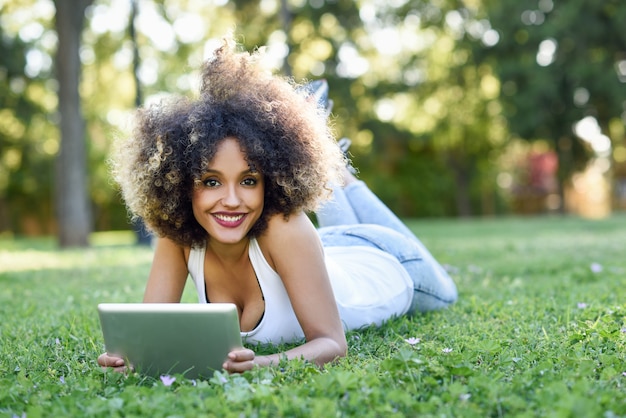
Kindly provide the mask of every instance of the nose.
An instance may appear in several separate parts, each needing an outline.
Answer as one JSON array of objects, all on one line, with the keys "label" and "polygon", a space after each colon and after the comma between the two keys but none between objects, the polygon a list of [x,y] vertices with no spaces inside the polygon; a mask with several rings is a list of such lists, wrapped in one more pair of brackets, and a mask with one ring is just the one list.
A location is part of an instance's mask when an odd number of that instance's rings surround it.
[{"label": "nose", "polygon": [[241,201],[236,185],[232,185],[225,188],[224,187],[225,193],[222,199],[222,204],[227,207],[238,207]]}]

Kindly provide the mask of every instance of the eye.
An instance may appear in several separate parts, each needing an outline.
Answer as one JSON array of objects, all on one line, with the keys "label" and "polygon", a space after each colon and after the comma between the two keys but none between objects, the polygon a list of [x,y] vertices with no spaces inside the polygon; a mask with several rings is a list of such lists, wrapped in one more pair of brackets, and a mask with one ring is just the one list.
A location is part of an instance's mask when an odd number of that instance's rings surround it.
[{"label": "eye", "polygon": [[255,186],[258,182],[259,181],[255,178],[253,177],[249,177],[242,180],[241,184],[245,186]]},{"label": "eye", "polygon": [[207,187],[212,188],[217,187],[221,184],[220,183],[217,179],[213,178],[207,178],[202,181],[202,184]]}]

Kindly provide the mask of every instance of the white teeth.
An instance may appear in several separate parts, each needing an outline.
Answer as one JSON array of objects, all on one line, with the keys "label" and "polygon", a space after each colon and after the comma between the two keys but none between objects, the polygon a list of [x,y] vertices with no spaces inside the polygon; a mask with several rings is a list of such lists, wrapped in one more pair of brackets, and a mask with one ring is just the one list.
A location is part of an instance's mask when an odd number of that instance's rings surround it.
[{"label": "white teeth", "polygon": [[225,222],[235,222],[240,220],[244,215],[228,216],[229,215],[217,214],[216,213],[215,217]]}]

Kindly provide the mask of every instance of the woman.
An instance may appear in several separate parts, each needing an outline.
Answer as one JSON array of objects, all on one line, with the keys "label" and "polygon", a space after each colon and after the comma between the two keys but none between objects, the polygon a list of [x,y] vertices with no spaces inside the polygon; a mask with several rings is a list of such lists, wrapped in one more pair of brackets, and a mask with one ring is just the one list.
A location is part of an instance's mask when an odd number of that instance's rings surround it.
[{"label": "woman", "polygon": [[[242,348],[231,351],[223,366],[228,372],[243,372],[257,366],[277,365],[281,359],[303,358],[321,366],[347,354],[345,331],[380,323],[396,315],[441,308],[456,301],[456,285],[408,228],[346,168],[346,158],[334,140],[325,120],[327,109],[315,106],[290,81],[267,73],[258,62],[259,54],[237,53],[227,41],[203,69],[200,98],[192,101],[181,100],[139,111],[135,136],[121,145],[115,164],[116,177],[131,213],[142,218],[158,238],[143,302],[180,302],[188,274],[194,280],[200,303],[231,302],[238,307],[242,335],[247,345],[304,342],[285,352],[258,357],[252,349]],[[104,353],[98,359],[99,365],[124,370],[124,360]],[[316,208],[325,202],[316,215],[321,228],[317,230],[305,213]]]}]

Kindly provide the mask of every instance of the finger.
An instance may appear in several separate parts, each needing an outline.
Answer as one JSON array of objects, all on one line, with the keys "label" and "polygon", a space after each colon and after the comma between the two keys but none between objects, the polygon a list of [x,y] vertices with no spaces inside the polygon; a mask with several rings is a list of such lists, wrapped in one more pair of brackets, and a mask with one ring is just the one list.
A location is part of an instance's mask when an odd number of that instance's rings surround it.
[{"label": "finger", "polygon": [[131,373],[135,371],[134,367],[131,365],[122,364],[124,365],[116,366],[101,366],[101,369],[106,372],[107,370],[111,370],[115,372],[124,373],[124,374]]},{"label": "finger", "polygon": [[228,359],[235,362],[240,362],[253,360],[255,357],[255,352],[252,350],[243,348],[241,349],[232,350],[228,355]]},{"label": "finger", "polygon": [[119,367],[124,366],[124,359],[120,357],[116,356],[109,355],[108,353],[102,353],[98,358],[98,364],[103,367]]},{"label": "finger", "polygon": [[254,361],[250,360],[249,361],[237,362],[227,361],[223,364],[223,368],[230,373],[242,373],[246,371],[251,370],[255,367]]}]

